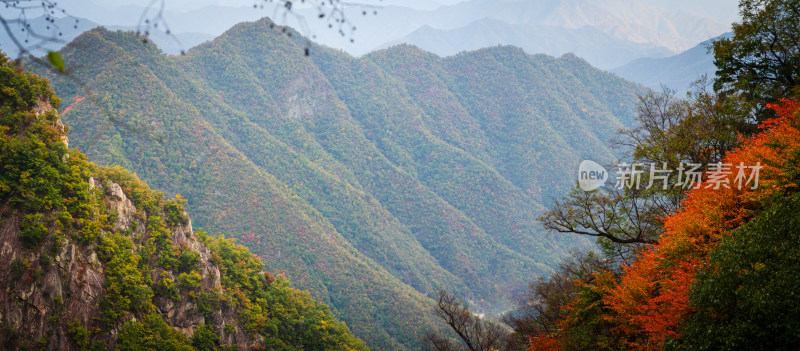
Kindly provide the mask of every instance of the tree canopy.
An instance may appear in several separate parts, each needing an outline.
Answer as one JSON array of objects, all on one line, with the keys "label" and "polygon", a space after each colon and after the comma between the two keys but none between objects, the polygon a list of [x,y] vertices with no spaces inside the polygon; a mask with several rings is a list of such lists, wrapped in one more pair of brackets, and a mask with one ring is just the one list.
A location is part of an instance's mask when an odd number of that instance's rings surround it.
[{"label": "tree canopy", "polygon": [[740,7],[741,21],[733,24],[733,36],[716,41],[713,45],[713,50],[717,69],[714,87],[720,94],[736,96],[755,105],[755,113],[760,121],[774,116],[773,112],[766,108],[766,104],[775,103],[781,98],[796,93],[800,81],[800,27],[796,21],[800,16],[800,0],[741,0]]}]

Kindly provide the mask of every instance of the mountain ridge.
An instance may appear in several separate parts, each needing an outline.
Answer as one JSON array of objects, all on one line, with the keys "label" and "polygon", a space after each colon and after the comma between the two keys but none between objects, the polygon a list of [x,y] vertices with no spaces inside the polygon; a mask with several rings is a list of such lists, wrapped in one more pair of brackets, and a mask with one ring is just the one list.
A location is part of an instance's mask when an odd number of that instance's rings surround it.
[{"label": "mountain ridge", "polygon": [[[84,34],[60,53],[79,77],[90,76],[86,84],[106,106],[102,110],[84,100],[84,91],[66,79],[42,71],[70,104],[64,119],[72,125],[72,139],[98,163],[126,165],[163,192],[183,194],[198,223],[214,232],[233,233],[263,259],[268,271],[287,274],[296,286],[310,291],[374,349],[413,349],[431,320],[428,295],[440,286],[450,288],[486,312],[502,312],[507,300],[536,276],[548,274],[560,254],[589,243],[568,237],[546,236],[535,220],[543,205],[571,187],[572,166],[587,157],[610,161],[615,155],[602,144],[617,128],[632,122],[636,94],[643,88],[596,69],[574,56],[552,57],[528,55],[518,48],[494,48],[444,59],[414,49],[406,52],[423,58],[426,80],[415,81],[403,56],[355,58],[343,52],[314,45],[311,57],[301,56],[306,40],[293,31],[291,37],[269,29],[269,20],[239,24],[216,39],[189,50],[185,56],[166,56],[134,34],[97,29]],[[572,90],[584,91],[578,100],[563,94]],[[502,72],[506,80],[490,79],[493,71]],[[591,141],[584,146],[576,145],[576,136]],[[109,122],[105,110],[121,123]]]}]

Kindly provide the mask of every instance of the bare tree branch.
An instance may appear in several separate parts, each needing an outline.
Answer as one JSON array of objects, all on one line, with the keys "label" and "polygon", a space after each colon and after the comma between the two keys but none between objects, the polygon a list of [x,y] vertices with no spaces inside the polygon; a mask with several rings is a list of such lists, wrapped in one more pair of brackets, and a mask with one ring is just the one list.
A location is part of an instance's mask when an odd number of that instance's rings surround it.
[{"label": "bare tree branch", "polygon": [[615,243],[624,244],[656,244],[660,225],[655,219],[667,214],[660,210],[653,198],[638,191],[625,191],[610,187],[606,187],[590,192],[585,192],[578,188],[574,189],[572,193],[564,199],[556,202],[552,209],[540,218],[546,229],[554,230],[561,233],[572,233],[605,238]]},{"label": "bare tree branch", "polygon": [[[437,303],[434,313],[448,325],[469,351],[481,351],[498,350],[508,337],[508,332],[501,325],[483,319],[479,316],[473,314],[464,303],[445,290],[439,290]],[[423,340],[432,349],[441,351],[458,349],[453,343],[443,336],[429,333]]]}]

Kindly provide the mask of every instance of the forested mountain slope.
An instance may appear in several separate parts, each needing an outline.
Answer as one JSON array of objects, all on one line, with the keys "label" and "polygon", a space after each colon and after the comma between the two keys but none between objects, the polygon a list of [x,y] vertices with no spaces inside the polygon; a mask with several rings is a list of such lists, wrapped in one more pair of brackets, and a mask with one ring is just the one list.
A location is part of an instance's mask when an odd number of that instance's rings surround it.
[{"label": "forested mountain slope", "polygon": [[541,274],[547,274],[567,250],[588,243],[571,237],[546,235],[536,219],[544,205],[564,194],[575,181],[574,169],[582,159],[610,162],[615,154],[604,145],[617,129],[632,122],[638,86],[596,69],[576,57],[531,56],[514,47],[495,47],[443,59],[410,46],[398,46],[357,59],[341,51],[314,46],[309,57],[302,55],[306,41],[295,33],[291,37],[271,28],[267,19],[238,25],[216,39],[189,50],[186,56],[167,56],[132,33],[96,29],[82,35],[61,52],[73,75],[86,82],[86,90],[63,76],[50,75],[56,91],[65,99],[63,117],[72,127],[70,137],[80,149],[100,164],[125,166],[156,188],[183,195],[196,223],[213,232],[231,233],[262,258],[268,271],[286,273],[296,287],[309,290],[373,348],[396,350],[415,346],[430,320],[428,294],[442,286],[466,297],[483,312],[504,311],[511,295]]},{"label": "forested mountain slope", "polygon": [[366,344],[354,337],[345,325],[335,320],[327,307],[311,299],[308,293],[290,288],[287,280],[264,271],[260,259],[230,240],[210,236],[200,229],[196,233],[179,197],[168,200],[121,167],[100,167],[87,161],[84,154],[68,148],[66,130],[57,111],[60,99],[54,95],[46,80],[27,73],[0,52],[0,259],[0,323],[0,343],[5,349],[28,350],[152,350],[159,349],[180,350],[232,348],[236,349],[311,350],[366,350]]}]

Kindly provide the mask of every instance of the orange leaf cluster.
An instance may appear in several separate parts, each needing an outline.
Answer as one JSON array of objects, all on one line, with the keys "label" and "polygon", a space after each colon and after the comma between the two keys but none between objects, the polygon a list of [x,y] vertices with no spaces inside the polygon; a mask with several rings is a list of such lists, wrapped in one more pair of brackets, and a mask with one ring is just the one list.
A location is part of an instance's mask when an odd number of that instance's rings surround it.
[{"label": "orange leaf cluster", "polygon": [[530,346],[529,351],[560,351],[561,349],[558,339],[554,336],[550,335],[543,335],[539,336],[530,338]]},{"label": "orange leaf cluster", "polygon": [[[721,238],[750,219],[754,210],[759,207],[759,200],[787,186],[797,186],[783,176],[790,154],[800,149],[800,103],[790,100],[783,100],[781,105],[769,106],[777,112],[779,117],[760,124],[762,131],[753,138],[744,140],[741,147],[727,154],[722,163],[733,164],[733,171],[728,177],[730,188],[722,187],[718,189],[702,187],[691,191],[679,212],[665,219],[665,231],[656,245],[640,254],[633,264],[625,268],[619,281],[598,280],[595,284],[610,284],[599,289],[608,293],[601,298],[608,312],[603,318],[614,326],[613,331],[620,336],[620,340],[627,348],[643,350],[660,349],[668,338],[679,338],[683,320],[692,313],[688,294],[694,279],[696,268],[702,264]],[[736,166],[741,164],[749,166],[761,165],[758,188],[752,190],[750,186],[739,189],[735,186]]]}]

